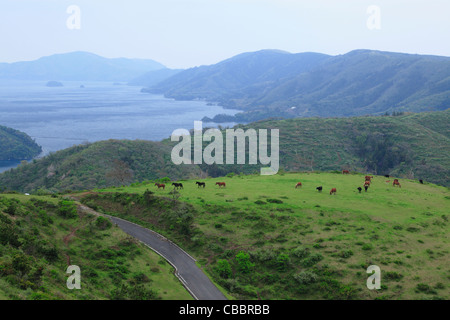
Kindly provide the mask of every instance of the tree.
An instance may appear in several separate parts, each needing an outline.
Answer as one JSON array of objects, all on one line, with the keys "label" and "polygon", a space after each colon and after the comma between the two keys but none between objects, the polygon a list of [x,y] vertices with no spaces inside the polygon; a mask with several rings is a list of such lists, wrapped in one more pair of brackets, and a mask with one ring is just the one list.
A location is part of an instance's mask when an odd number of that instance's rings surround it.
[{"label": "tree", "polygon": [[240,251],[236,256],[236,262],[237,260],[239,270],[243,273],[249,273],[251,270],[255,265],[250,261],[250,257],[249,254],[243,251]]},{"label": "tree", "polygon": [[232,271],[231,266],[228,261],[223,259],[219,259],[217,262],[217,267],[216,269],[219,274],[222,278],[228,278],[232,275]]},{"label": "tree", "polygon": [[106,173],[106,178],[114,185],[124,185],[130,183],[133,179],[134,174],[132,169],[129,168],[128,164],[121,160],[114,159],[113,161],[111,169]]}]

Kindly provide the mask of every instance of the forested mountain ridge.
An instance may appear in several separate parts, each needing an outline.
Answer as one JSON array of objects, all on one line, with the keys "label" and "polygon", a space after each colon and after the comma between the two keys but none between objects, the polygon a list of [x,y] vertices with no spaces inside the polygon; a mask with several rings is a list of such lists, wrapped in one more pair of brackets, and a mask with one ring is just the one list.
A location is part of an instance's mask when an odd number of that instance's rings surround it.
[{"label": "forested mountain ridge", "polygon": [[222,120],[226,122],[233,120],[241,122],[255,121],[275,117],[287,118],[320,116],[325,117],[372,115],[404,111],[416,112],[446,110],[450,105],[450,57],[398,53],[368,50],[355,50],[343,55],[331,56],[315,53],[302,53],[294,54],[270,50],[242,54],[213,65],[188,69],[146,89],[147,92],[163,94],[167,97],[182,100],[200,99],[217,102],[226,107],[244,110],[234,118],[226,117]]}]

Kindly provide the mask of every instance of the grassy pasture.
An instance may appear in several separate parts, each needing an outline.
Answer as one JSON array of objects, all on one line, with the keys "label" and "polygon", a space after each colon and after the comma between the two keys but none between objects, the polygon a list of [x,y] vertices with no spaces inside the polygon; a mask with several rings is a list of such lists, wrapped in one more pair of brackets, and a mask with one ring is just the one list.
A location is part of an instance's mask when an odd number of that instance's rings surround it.
[{"label": "grassy pasture", "polygon": [[[212,278],[236,298],[254,299],[258,298],[277,299],[424,299],[449,298],[450,270],[447,265],[450,247],[448,236],[450,230],[448,220],[450,194],[447,188],[400,178],[401,188],[392,186],[393,177],[375,176],[368,191],[358,192],[357,187],[364,184],[364,174],[314,173],[284,173],[271,176],[248,175],[198,180],[206,182],[206,189],[198,188],[194,180],[177,181],[183,183],[184,189],[178,190],[178,200],[192,205],[198,210],[192,224],[192,233],[190,237],[179,236],[164,228],[155,227],[195,256]],[[102,193],[142,194],[147,189],[153,191],[155,195],[169,198],[173,196],[171,182],[166,183],[166,190],[158,190],[151,181],[126,187],[97,190]],[[380,266],[382,273],[382,289],[371,291],[366,288],[367,267],[373,264]],[[251,275],[241,272],[235,255],[241,251],[247,252],[254,266]],[[218,267],[225,259],[231,267],[231,273],[224,277],[219,274]],[[304,271],[315,274],[313,282],[305,286]],[[219,181],[227,182],[226,188],[220,188],[214,184]],[[151,207],[140,219],[153,215]],[[329,195],[330,188],[337,188],[337,195]],[[302,188],[295,189],[296,182],[302,182]],[[315,188],[319,186],[324,188],[320,194]],[[306,251],[305,256],[297,253],[302,250]]]}]

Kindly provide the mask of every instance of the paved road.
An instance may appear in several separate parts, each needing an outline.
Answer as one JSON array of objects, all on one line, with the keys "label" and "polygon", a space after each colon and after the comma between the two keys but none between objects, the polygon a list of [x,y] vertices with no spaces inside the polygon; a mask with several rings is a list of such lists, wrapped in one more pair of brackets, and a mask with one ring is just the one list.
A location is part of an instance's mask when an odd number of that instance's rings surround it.
[{"label": "paved road", "polygon": [[195,260],[187,253],[164,237],[148,229],[122,219],[115,217],[109,216],[112,222],[121,228],[123,231],[144,243],[166,259],[176,270],[176,275],[195,299],[202,300],[226,300],[226,298],[195,263]]}]

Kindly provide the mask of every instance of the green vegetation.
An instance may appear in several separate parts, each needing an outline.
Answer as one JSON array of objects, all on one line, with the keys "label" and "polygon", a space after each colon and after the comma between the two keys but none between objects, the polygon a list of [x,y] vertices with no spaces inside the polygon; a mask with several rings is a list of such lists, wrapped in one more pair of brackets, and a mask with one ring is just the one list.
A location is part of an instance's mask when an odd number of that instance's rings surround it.
[{"label": "green vegetation", "polygon": [[36,156],[40,154],[42,150],[40,146],[26,134],[17,130],[2,126],[0,126],[0,160],[20,160],[31,159]]},{"label": "green vegetation", "polygon": [[[448,203],[450,198],[448,189],[431,184],[421,184],[413,180],[401,179],[402,189],[385,183],[386,177],[376,175],[368,191],[360,193],[355,188],[363,184],[363,174],[319,173],[281,173],[274,176],[251,175],[203,179],[206,183],[206,189],[198,189],[194,180],[183,180],[184,189],[178,191],[178,200],[172,199],[171,188],[159,190],[149,182],[126,187],[104,189],[75,195],[87,205],[97,210],[129,220],[162,233],[195,257],[212,279],[237,299],[449,299],[450,270],[447,262],[450,253]],[[382,271],[382,289],[371,291],[366,288],[367,266],[377,264]],[[227,187],[219,189],[214,183],[226,179]],[[327,191],[333,187],[337,188],[337,195],[329,195]],[[304,186],[300,189],[293,188],[299,180]],[[325,190],[321,193],[314,188],[321,184]],[[259,200],[264,201],[264,205],[255,204]],[[268,200],[282,198],[282,202]]]},{"label": "green vegetation", "polygon": [[183,71],[147,89],[148,92],[162,94],[168,97],[183,100],[201,99],[219,103],[225,107],[243,110],[234,117],[219,115],[213,121],[235,121],[243,123],[272,118],[288,118],[317,116],[324,117],[342,117],[368,115],[380,115],[387,113],[410,111],[415,112],[446,110],[450,105],[449,92],[450,59],[446,57],[407,54],[366,50],[355,50],[343,55],[331,56],[315,53],[302,53],[294,54],[272,50],[264,50],[256,52],[244,53],[210,66],[204,66]]},{"label": "green vegetation", "polygon": [[[174,270],[168,263],[151,250],[112,225],[109,220],[78,209],[73,201],[55,197],[30,197],[13,194],[2,194],[0,200],[0,299],[43,300],[80,300],[129,299],[134,300],[193,299],[174,275]],[[68,275],[66,272],[68,265],[78,265],[81,271],[81,290],[69,290],[66,285]]]},{"label": "green vegetation", "polygon": [[[263,121],[236,127],[246,129],[280,129],[280,171],[340,171],[346,169],[357,172],[366,172],[382,175],[389,174],[396,177],[414,179],[450,186],[448,178],[450,165],[450,135],[448,129],[450,110],[446,111],[388,116],[320,119],[314,118]],[[200,177],[236,176],[241,173],[252,174],[259,171],[260,165],[174,165],[171,160],[171,149],[176,144],[168,139],[161,142],[118,140],[112,140],[77,146],[54,153],[46,157],[18,167],[0,175],[0,187],[28,193],[45,192],[63,192],[67,190],[83,190],[113,186],[118,186],[168,177],[172,180]]]},{"label": "green vegetation", "polygon": [[75,146],[64,150],[53,153],[41,159],[34,160],[30,163],[22,165],[0,175],[0,187],[23,192],[62,192],[68,190],[83,190],[101,187],[126,185],[132,182],[148,180],[168,176],[174,179],[184,177],[194,176],[200,174],[200,169],[195,167],[189,168],[174,165],[170,159],[170,147],[157,142],[137,140],[109,140],[94,143]]}]

